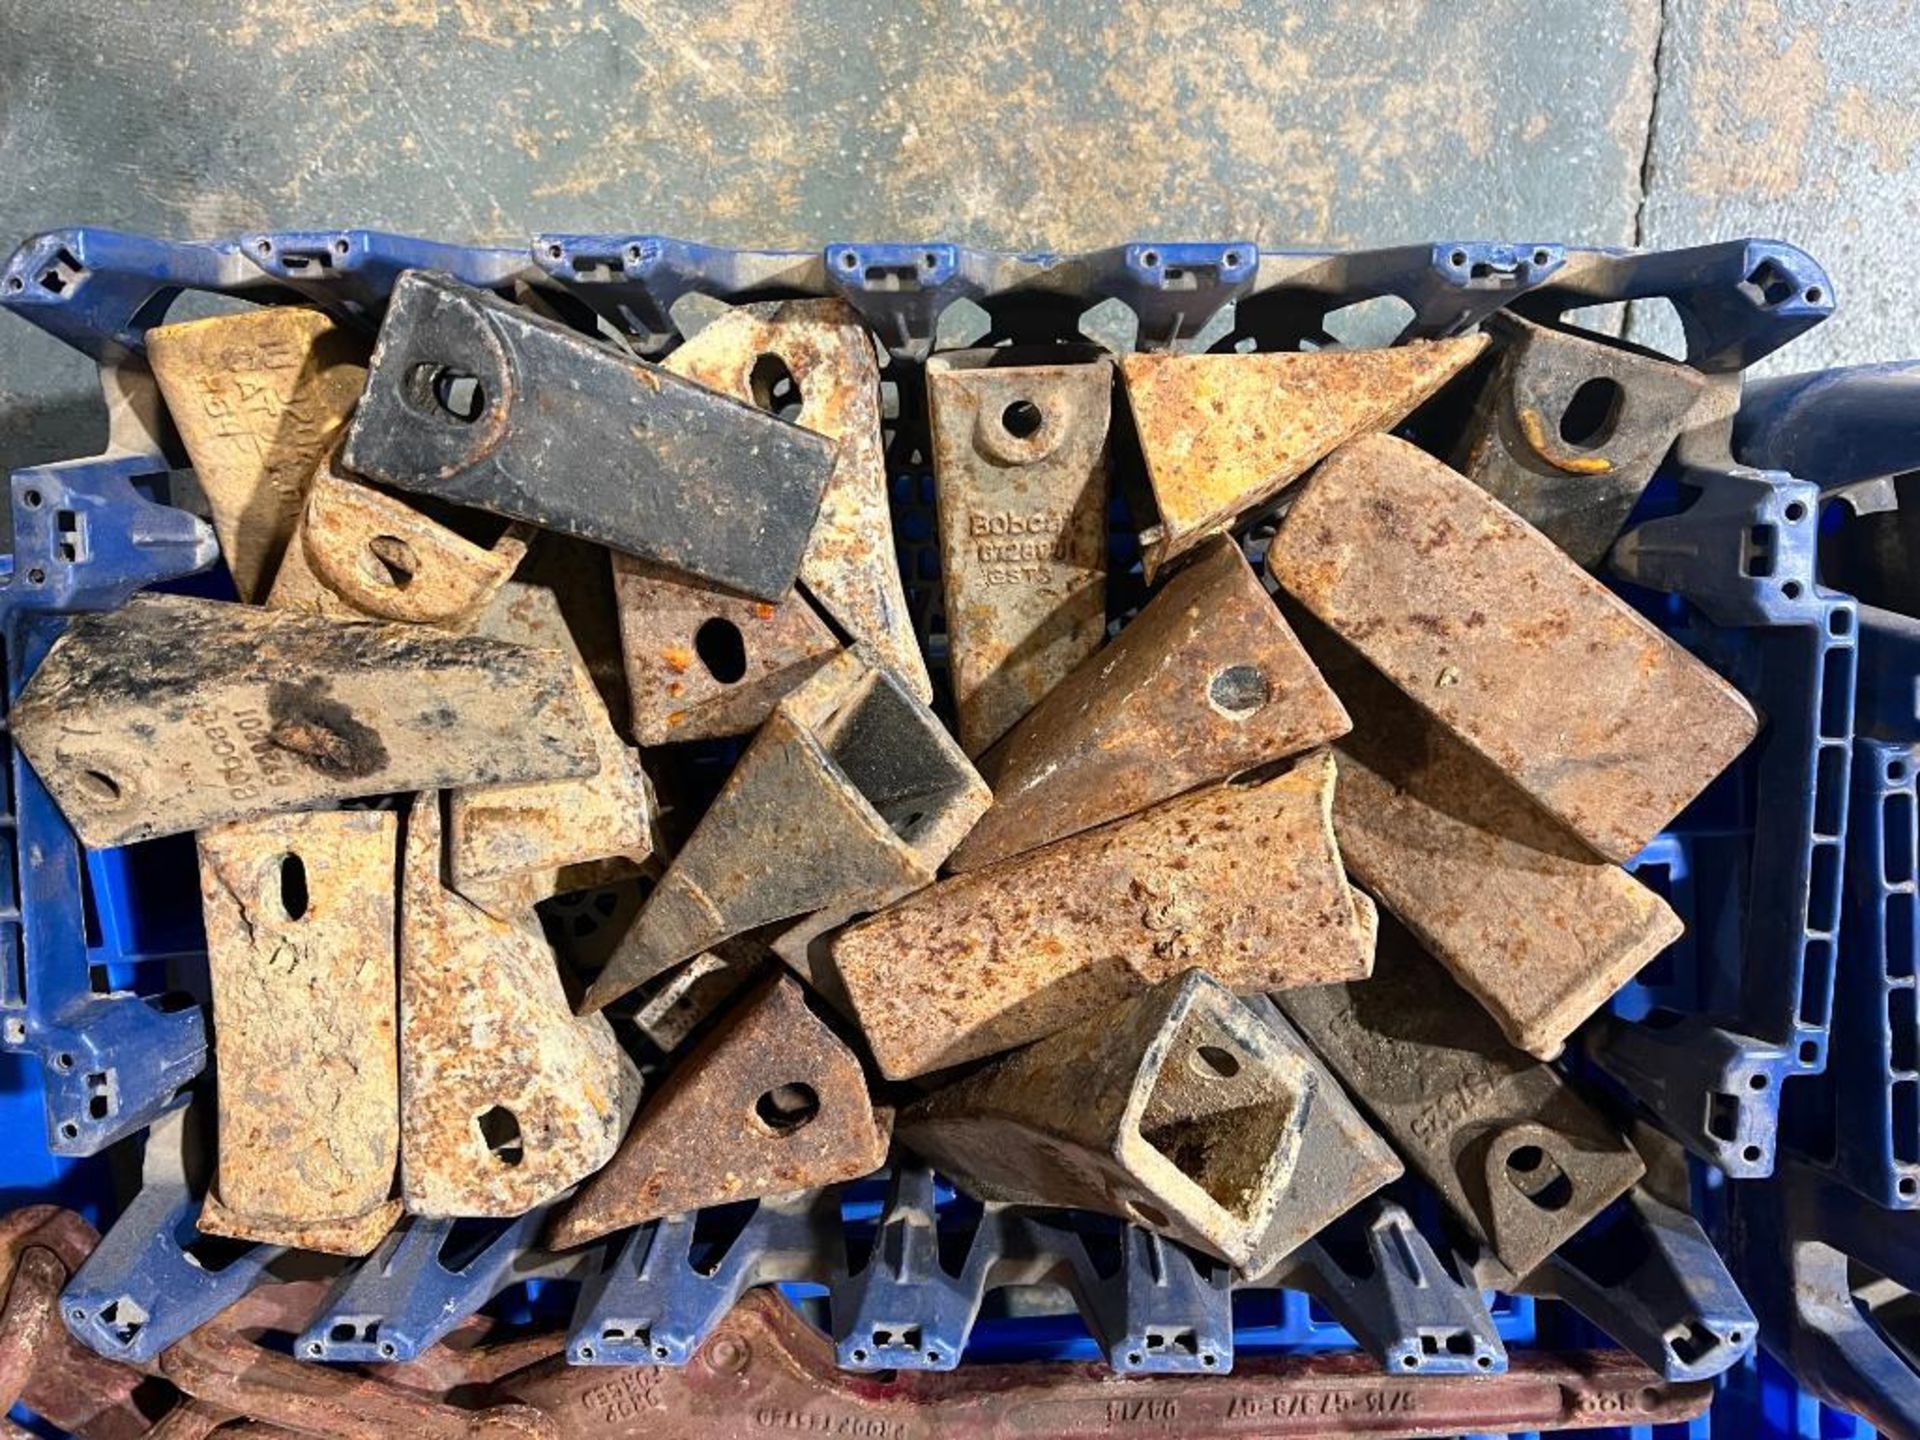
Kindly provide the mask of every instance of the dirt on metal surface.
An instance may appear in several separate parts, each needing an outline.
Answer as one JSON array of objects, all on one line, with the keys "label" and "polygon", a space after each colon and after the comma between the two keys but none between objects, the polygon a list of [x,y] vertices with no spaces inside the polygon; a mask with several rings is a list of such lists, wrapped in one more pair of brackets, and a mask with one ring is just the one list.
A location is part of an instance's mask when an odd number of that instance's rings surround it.
[{"label": "dirt on metal surface", "polygon": [[613,1160],[586,1184],[551,1228],[551,1246],[569,1248],[651,1219],[725,1203],[799,1191],[859,1178],[877,1169],[886,1159],[891,1113],[872,1106],[859,1058],[810,1011],[799,981],[777,972],[735,1003],[714,1029],[678,1062],[660,1089],[641,1108]]},{"label": "dirt on metal surface", "polygon": [[1354,437],[1392,427],[1473,361],[1488,344],[1482,335],[1374,349],[1205,355],[1158,353],[1125,355],[1119,363],[1159,513],[1159,524],[1141,533],[1147,577],[1244,513],[1270,500],[1324,457]]},{"label": "dirt on metal surface", "polygon": [[147,358],[211,509],[216,535],[242,601],[258,601],[266,595],[295,526],[309,481],[344,427],[366,380],[369,346],[364,338],[317,311],[288,306],[267,306],[149,330],[146,335]]},{"label": "dirt on metal surface", "polygon": [[839,299],[798,299],[745,305],[715,319],[666,357],[663,368],[764,409],[774,410],[837,443],[840,452],[800,567],[800,580],[814,600],[926,704],[933,699],[932,685],[914,630],[895,553],[882,442],[880,374],[874,341],[854,310]]},{"label": "dirt on metal surface", "polygon": [[1188,970],[1115,1009],[1098,1012],[914,1104],[899,1117],[899,1137],[962,1189],[985,1201],[1081,1208],[1118,1216],[1223,1259],[1237,1268],[1264,1267],[1273,1257],[1262,1251],[1278,1198],[1295,1172],[1304,1124],[1314,1099],[1315,1070],[1295,1048],[1281,1045],[1260,1017],[1202,970]]},{"label": "dirt on metal surface", "polygon": [[1739,692],[1615,597],[1548,540],[1474,484],[1403,440],[1377,434],[1354,441],[1327,460],[1301,489],[1268,551],[1268,570],[1281,587],[1601,856],[1618,862],[1629,858],[1749,744],[1757,730],[1756,714]]},{"label": "dirt on metal surface", "polygon": [[950,861],[955,871],[972,869],[1119,818],[1206,783],[1325,744],[1348,730],[1349,719],[1232,539],[1206,540],[1194,557],[1111,643],[1081,664],[979,762],[996,799]]},{"label": "dirt on metal surface", "polygon": [[316,470],[266,602],[270,607],[346,619],[370,619],[430,625],[459,634],[469,631],[494,594],[511,577],[528,549],[525,527],[510,526],[491,549],[479,546],[400,500],[355,482],[326,460]]},{"label": "dirt on metal surface", "polygon": [[400,992],[401,1178],[407,1211],[428,1216],[511,1217],[546,1203],[602,1166],[612,1155],[638,1092],[638,1080],[603,1016],[573,1017],[551,951],[535,930],[498,920],[441,884],[442,838],[438,795],[417,796],[409,815],[403,843]]},{"label": "dirt on metal surface", "polygon": [[393,1192],[398,1150],[396,927],[397,816],[375,810],[293,813],[201,831],[198,845],[218,1062],[219,1173],[196,1222],[202,1232],[352,1256],[369,1253],[401,1214]]},{"label": "dirt on metal surface", "polygon": [[597,764],[571,665],[564,656],[411,626],[346,622],[183,597],[138,595],[119,611],[78,617],[50,651],[13,708],[10,725],[19,744],[85,846],[99,848],[363,796],[458,785],[547,779],[590,774]]},{"label": "dirt on metal surface", "polygon": [[1695,409],[1707,377],[1685,365],[1617,343],[1552,329],[1504,311],[1489,318],[1485,329],[1504,347],[1500,363],[1485,384],[1459,450],[1461,471],[1557,544],[1587,570],[1598,569],[1649,480]]},{"label": "dirt on metal surface", "polygon": [[1395,1145],[1402,1157],[1433,1185],[1461,1223],[1516,1275],[1524,1276],[1645,1173],[1640,1157],[1551,1067],[1507,1046],[1492,1018],[1394,923],[1382,917],[1375,970],[1366,983],[1295,990],[1274,999]]},{"label": "dirt on metal surface", "polygon": [[978,755],[999,739],[1102,642],[1105,623],[1106,541],[1112,360],[1097,347],[1051,346],[1043,350],[1000,348],[935,355],[926,367],[947,635],[960,741],[969,755]]},{"label": "dirt on metal surface", "polygon": [[1332,833],[1334,761],[1323,752],[1270,779],[1207,788],[1026,854],[943,881],[846,930],[834,943],[834,959],[880,1069],[891,1079],[912,1077],[1037,1040],[1198,965],[1239,993],[1357,979],[1367,975],[1372,953],[1372,906],[1347,884]]},{"label": "dirt on metal surface", "polygon": [[991,801],[989,791],[947,732],[892,674],[846,652],[781,701],[647,901],[647,905],[586,996],[591,1010],[722,940],[777,921],[826,909],[845,916],[932,881],[938,867]]}]

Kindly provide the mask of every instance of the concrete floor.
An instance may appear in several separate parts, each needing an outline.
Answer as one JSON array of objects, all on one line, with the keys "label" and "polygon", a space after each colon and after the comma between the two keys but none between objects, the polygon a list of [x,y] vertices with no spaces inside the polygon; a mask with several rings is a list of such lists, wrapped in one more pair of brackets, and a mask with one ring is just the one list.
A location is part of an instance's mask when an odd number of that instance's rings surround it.
[{"label": "concrete floor", "polygon": [[[829,239],[944,238],[987,246],[1081,248],[1149,235],[1349,246],[1457,236],[1668,246],[1752,233],[1801,242],[1834,270],[1841,314],[1772,362],[1790,369],[1920,352],[1909,271],[1891,261],[1919,201],[1915,10],[1874,0],[1491,0],[1469,6],[1421,0],[1209,0],[1203,4],[1053,0],[619,0],[260,0],[256,3],[0,0],[0,239],[81,221],[194,239],[254,228],[363,224],[455,239],[520,243],[535,230],[648,230],[731,244],[817,245]],[[88,364],[22,323],[0,322],[0,467],[85,453],[103,434]]]}]

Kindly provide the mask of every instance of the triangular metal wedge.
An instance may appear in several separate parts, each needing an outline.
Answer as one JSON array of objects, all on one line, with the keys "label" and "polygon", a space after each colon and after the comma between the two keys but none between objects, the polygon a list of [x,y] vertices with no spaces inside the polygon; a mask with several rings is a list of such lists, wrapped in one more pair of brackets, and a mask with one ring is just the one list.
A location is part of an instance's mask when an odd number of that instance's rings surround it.
[{"label": "triangular metal wedge", "polygon": [[583,1001],[589,1012],[720,941],[762,925],[824,909],[872,907],[907,888],[925,885],[990,802],[990,793],[952,738],[891,672],[845,652],[781,701],[665,874]]},{"label": "triangular metal wedge", "polygon": [[1202,355],[1159,353],[1122,356],[1120,366],[1159,513],[1159,524],[1141,534],[1147,578],[1209,534],[1228,528],[1237,517],[1269,500],[1328,454],[1355,436],[1392,427],[1479,356],[1488,340],[1475,335],[1378,349]]},{"label": "triangular metal wedge", "polygon": [[768,410],[798,400],[793,422],[838,443],[839,454],[801,563],[800,580],[814,600],[923,702],[932,702],[932,685],[907,606],[894,548],[881,427],[880,373],[874,341],[855,311],[839,298],[752,303],[720,315],[663,360],[662,368]]},{"label": "triangular metal wedge", "polygon": [[680,1062],[639,1112],[611,1162],[587,1183],[554,1223],[549,1243],[566,1249],[649,1220],[720,1204],[815,1188],[864,1176],[881,1166],[887,1154],[891,1115],[871,1104],[862,1067],[853,1052],[809,1009],[801,983],[784,973],[773,975],[742,998]]},{"label": "triangular metal wedge", "polygon": [[1349,716],[1316,669],[1236,544],[1226,536],[1211,537],[1111,644],[1087,659],[981,760],[980,769],[994,793],[994,803],[952,857],[951,870],[973,869],[1141,810],[1189,789],[1329,742],[1350,729]]}]

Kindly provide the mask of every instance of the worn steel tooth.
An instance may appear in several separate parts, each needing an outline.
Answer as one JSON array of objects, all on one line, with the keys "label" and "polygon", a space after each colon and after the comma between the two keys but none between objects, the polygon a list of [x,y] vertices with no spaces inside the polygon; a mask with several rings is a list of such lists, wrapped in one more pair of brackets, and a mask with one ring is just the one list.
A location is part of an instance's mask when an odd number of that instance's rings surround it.
[{"label": "worn steel tooth", "polygon": [[840,642],[799,589],[777,603],[744,599],[714,587],[683,580],[667,570],[616,553],[612,562],[626,672],[631,699],[634,737],[643,746],[740,734],[757,729],[783,697],[840,651]]},{"label": "worn steel tooth", "polygon": [[916,638],[895,555],[882,440],[880,374],[874,342],[855,311],[841,299],[781,300],[742,306],[713,320],[663,360],[663,368],[767,410],[792,397],[777,392],[785,380],[798,397],[794,422],[839,444],[839,455],[801,564],[800,579],[815,601],[924,703],[932,702],[932,684]]},{"label": "worn steel tooth", "polygon": [[1099,645],[1104,634],[1112,360],[1096,346],[1055,346],[1042,349],[992,348],[933,356],[926,367],[946,623],[959,736],[968,755],[978,755],[994,743]]},{"label": "worn steel tooth", "polygon": [[1244,992],[1357,979],[1367,975],[1372,951],[1370,906],[1348,886],[1330,824],[1335,772],[1332,756],[1320,752],[1273,778],[1206,788],[1006,861],[943,881],[842,932],[832,955],[877,1063],[889,1079],[912,1077],[1035,1041],[1200,964],[1232,990]]},{"label": "worn steel tooth", "polygon": [[146,336],[147,358],[210,507],[220,546],[242,601],[257,601],[266,595],[296,522],[308,483],[344,426],[365,384],[368,348],[364,338],[317,311],[288,306],[266,307],[150,329]]},{"label": "worn steel tooth", "polygon": [[652,854],[653,796],[638,754],[618,736],[572,635],[554,590],[514,580],[504,585],[477,623],[477,633],[500,641],[563,654],[571,661],[581,708],[597,762],[597,772],[581,778],[522,784],[455,789],[449,802],[450,868],[453,887],[464,894],[509,876],[537,874],[556,884],[561,867],[617,857],[636,868]]},{"label": "worn steel tooth", "polygon": [[646,990],[633,1018],[636,1028],[663,1056],[675,1053],[694,1031],[727,1007],[740,991],[767,974],[768,958],[764,947],[744,937],[724,942],[665,975]]},{"label": "worn steel tooth", "polygon": [[637,1116],[613,1160],[584,1186],[551,1228],[552,1246],[567,1249],[642,1222],[715,1205],[815,1188],[869,1174],[886,1160],[891,1114],[872,1106],[859,1058],[809,1010],[799,981],[779,973],[760,983],[680,1062]]},{"label": "worn steel tooth", "polygon": [[183,597],[140,595],[115,612],[76,617],[23,690],[10,716],[17,742],[85,846],[99,848],[368,795],[452,785],[546,779],[590,773],[595,758],[571,670],[562,656],[412,626],[347,622]]},{"label": "worn steel tooth", "polygon": [[1147,578],[1210,534],[1226,529],[1247,512],[1271,499],[1320,460],[1354,437],[1396,425],[1475,359],[1488,343],[1483,335],[1477,335],[1376,349],[1205,355],[1161,353],[1122,356],[1121,370],[1160,518],[1141,535]]},{"label": "worn steel tooth", "polygon": [[1110,644],[1087,659],[979,761],[982,774],[994,791],[994,802],[949,862],[954,871],[970,870],[1126,815],[1200,785],[1322,745],[1350,729],[1349,716],[1314,667],[1238,547],[1227,537],[1214,537]]},{"label": "worn steel tooth", "polygon": [[1459,449],[1461,471],[1546,535],[1586,569],[1597,570],[1659,464],[1685,426],[1706,384],[1706,376],[1690,367],[1632,347],[1537,324],[1508,311],[1490,316],[1485,329],[1503,345],[1501,362],[1487,381]]},{"label": "worn steel tooth", "polygon": [[201,1232],[347,1255],[364,1255],[375,1246],[401,1213],[393,1192],[398,1144],[395,977],[397,818],[383,811],[340,811],[277,816],[202,830],[198,847],[219,1070],[219,1173],[198,1217]]},{"label": "worn steel tooth", "polygon": [[315,472],[265,603],[273,608],[346,619],[369,619],[430,625],[456,633],[466,633],[500,587],[511,577],[527,550],[527,527],[509,526],[491,549],[481,547],[401,501],[340,475],[329,458]]},{"label": "worn steel tooth", "polygon": [[1350,443],[1321,465],[1298,494],[1268,549],[1267,566],[1276,583],[1602,857],[1626,861],[1747,746],[1758,729],[1754,711],[1737,690],[1658,631],[1484,490],[1403,440],[1377,434]]},{"label": "worn steel tooth", "polygon": [[438,795],[415,797],[403,842],[399,1046],[402,1192],[409,1213],[438,1217],[508,1217],[549,1202],[604,1164],[612,1156],[639,1083],[604,1018],[571,1016],[553,955],[537,934],[489,915],[441,884],[442,842]]},{"label": "worn steel tooth", "polygon": [[592,1010],[719,941],[772,922],[823,910],[844,916],[932,880],[940,864],[988,805],[991,794],[940,724],[891,673],[846,652],[784,698],[743,755],[725,786],[672,863],[585,999]]},{"label": "worn steel tooth", "polygon": [[1557,1057],[1573,1030],[1685,930],[1667,903],[1618,866],[1602,861],[1509,782],[1494,766],[1446,730],[1341,641],[1304,616],[1301,629],[1357,720],[1355,730],[1337,744],[1342,774],[1334,805],[1335,826],[1345,864],[1495,1018],[1512,1044],[1546,1060]]},{"label": "worn steel tooth", "polygon": [[396,282],[371,363],[365,394],[348,430],[341,463],[355,474],[610,546],[760,599],[779,600],[794,582],[835,461],[835,446],[825,438],[596,342],[566,327],[438,273],[409,270]]},{"label": "worn steel tooth", "polygon": [[1276,1201],[1295,1171],[1303,1128],[1313,1099],[1314,1071],[1294,1049],[1282,1046],[1257,1015],[1204,971],[1189,970],[1112,1009],[1104,1009],[908,1107],[898,1120],[899,1139],[959,1185],[982,1200],[1091,1209],[1113,1214],[1244,1268],[1260,1265]]},{"label": "worn steel tooth", "polygon": [[1366,983],[1295,990],[1275,997],[1282,1009],[1370,1113],[1407,1162],[1429,1181],[1465,1227],[1513,1272],[1524,1276],[1642,1175],[1645,1167],[1630,1146],[1549,1066],[1508,1047],[1494,1022],[1401,928],[1383,918],[1373,976]]}]

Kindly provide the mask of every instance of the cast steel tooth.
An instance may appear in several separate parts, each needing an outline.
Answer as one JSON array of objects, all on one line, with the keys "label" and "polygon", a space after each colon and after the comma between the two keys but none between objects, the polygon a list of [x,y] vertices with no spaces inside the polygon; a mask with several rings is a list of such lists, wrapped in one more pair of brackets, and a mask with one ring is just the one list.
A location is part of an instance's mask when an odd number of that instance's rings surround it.
[{"label": "cast steel tooth", "polygon": [[960,740],[969,756],[984,752],[1097,647],[1104,636],[1111,360],[1095,346],[1057,346],[1039,350],[996,348],[933,356],[926,366],[947,634]]},{"label": "cast steel tooth", "polygon": [[398,1080],[395,1055],[396,816],[378,811],[335,811],[284,815],[203,830],[198,837],[201,888],[218,1047],[219,1174],[197,1221],[201,1232],[347,1255],[368,1254],[400,1215],[393,1189],[398,1143]]},{"label": "cast steel tooth", "polygon": [[932,702],[932,686],[907,607],[894,547],[882,444],[880,377],[874,342],[852,308],[840,299],[800,299],[746,305],[718,317],[665,358],[663,368],[746,402],[771,410],[786,397],[776,391],[784,380],[798,396],[796,423],[839,444],[839,455],[801,564],[800,579],[815,601],[924,703]]},{"label": "cast steel tooth", "polygon": [[1086,660],[981,759],[981,773],[994,791],[994,802],[952,858],[951,869],[969,870],[1132,813],[1195,787],[1324,744],[1349,730],[1348,714],[1318,673],[1236,545],[1227,537],[1214,537],[1110,644]]},{"label": "cast steel tooth", "polygon": [[1322,752],[1273,779],[1207,788],[1020,856],[942,882],[850,928],[834,941],[833,958],[881,1071],[894,1080],[919,1075],[1040,1039],[1199,964],[1232,990],[1244,992],[1357,979],[1369,973],[1372,907],[1348,886],[1331,828],[1334,761]]},{"label": "cast steel tooth", "polygon": [[85,846],[99,848],[363,796],[467,784],[540,780],[589,774],[597,763],[571,667],[563,656],[413,626],[348,622],[182,597],[142,595],[115,612],[77,617],[24,688],[10,718],[17,741]]},{"label": "cast steel tooth", "polygon": [[597,343],[553,321],[436,273],[410,270],[395,283],[362,400],[348,431],[341,464],[355,474],[610,546],[763,600],[779,600],[792,586],[834,464],[835,446],[815,434]]},{"label": "cast steel tooth", "polygon": [[932,880],[937,868],[990,802],[990,793],[943,728],[891,673],[846,652],[781,701],[659,883],[641,914],[585,998],[590,1011],[721,940],[776,921],[826,909],[843,917]]},{"label": "cast steel tooth", "polygon": [[1373,976],[1365,983],[1290,991],[1275,998],[1340,1079],[1353,1091],[1406,1160],[1434,1186],[1457,1217],[1513,1273],[1525,1276],[1645,1172],[1639,1157],[1552,1068],[1507,1046],[1492,1019],[1396,926],[1383,920]]},{"label": "cast steel tooth", "polygon": [[1707,381],[1702,372],[1644,351],[1539,325],[1507,311],[1490,316],[1485,329],[1503,342],[1502,360],[1482,392],[1461,449],[1462,472],[1550,538],[1589,571],[1598,568],[1655,470],[1685,425]]},{"label": "cast steel tooth", "polygon": [[399,500],[350,480],[325,460],[315,472],[266,602],[270,607],[346,619],[370,619],[430,625],[457,633],[467,632],[499,588],[511,577],[527,550],[525,527],[511,526],[490,550],[479,546]]},{"label": "cast steel tooth", "polygon": [[868,1175],[886,1160],[891,1113],[873,1108],[859,1060],[808,1008],[798,980],[776,973],[736,1004],[719,1025],[676,1066],[662,1087],[640,1111],[612,1161],[587,1184],[556,1221],[550,1239],[555,1248],[568,1248],[646,1221],[716,1205],[815,1188]]},{"label": "cast steel tooth", "polygon": [[757,729],[783,697],[840,651],[840,642],[799,589],[777,603],[744,599],[721,590],[685,581],[666,570],[616,553],[612,564],[626,674],[631,698],[634,738],[644,746],[740,734]]},{"label": "cast steel tooth", "polygon": [[572,663],[579,702],[598,763],[597,772],[583,778],[454,790],[449,803],[450,863],[453,886],[464,894],[516,874],[544,876],[542,900],[559,884],[558,870],[573,864],[617,858],[635,869],[652,854],[652,794],[637,752],[624,744],[615,730],[582,659],[554,591],[538,585],[508,581],[478,623],[479,633],[493,639],[566,655]]},{"label": "cast steel tooth", "polygon": [[1338,744],[1342,778],[1335,797],[1335,826],[1345,864],[1495,1018],[1513,1045],[1545,1059],[1556,1058],[1572,1031],[1685,930],[1667,903],[1618,866],[1601,861],[1511,784],[1494,766],[1447,731],[1339,640],[1304,619],[1326,672],[1358,718],[1355,730]]},{"label": "cast steel tooth", "polygon": [[438,795],[417,796],[410,812],[404,841],[400,984],[401,1188],[409,1213],[439,1217],[512,1217],[550,1201],[604,1164],[613,1153],[638,1082],[604,1018],[571,1016],[553,956],[536,933],[490,916],[441,884],[441,830]]},{"label": "cast steel tooth", "polygon": [[1313,1101],[1313,1069],[1250,1010],[1203,970],[1190,970],[1113,1009],[1102,1010],[909,1107],[899,1118],[899,1138],[960,1186],[982,1200],[1091,1209],[1116,1215],[1244,1268],[1260,1265],[1276,1202],[1295,1171],[1303,1126]]},{"label": "cast steel tooth", "polygon": [[1302,488],[1268,550],[1268,568],[1279,585],[1555,818],[1606,859],[1626,861],[1748,745],[1758,728],[1754,712],[1738,691],[1648,623],[1485,491],[1404,441],[1378,434],[1352,442],[1326,461]]},{"label": "cast steel tooth", "polygon": [[1394,426],[1476,358],[1488,341],[1478,335],[1369,350],[1187,355],[1164,353],[1127,355],[1120,366],[1159,513],[1159,523],[1141,535],[1147,578],[1209,534],[1228,528],[1241,516],[1271,499],[1324,457],[1354,437]]},{"label": "cast steel tooth", "polygon": [[296,523],[308,482],[331,449],[365,384],[368,348],[364,339],[316,311],[287,306],[268,307],[153,328],[146,333],[147,358],[211,509],[216,535],[242,601],[259,601],[267,592]]}]

